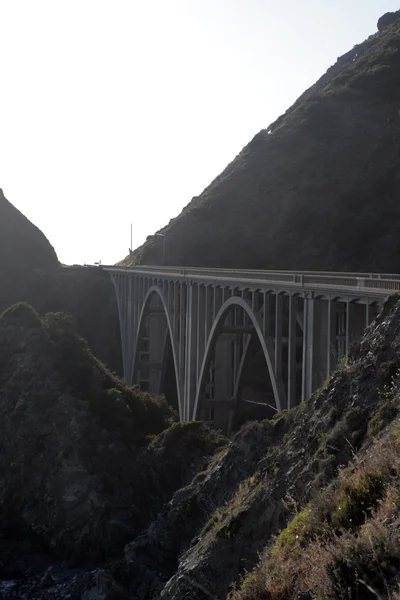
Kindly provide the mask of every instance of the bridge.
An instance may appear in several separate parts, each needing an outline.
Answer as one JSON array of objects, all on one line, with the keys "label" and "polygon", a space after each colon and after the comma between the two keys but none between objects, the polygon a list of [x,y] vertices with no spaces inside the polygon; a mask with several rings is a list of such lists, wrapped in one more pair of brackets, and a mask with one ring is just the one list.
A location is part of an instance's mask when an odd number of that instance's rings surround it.
[{"label": "bridge", "polygon": [[400,275],[387,274],[271,271],[143,266],[130,267],[101,266],[110,274],[116,290],[121,330],[124,378],[128,385],[136,384],[153,394],[165,393],[168,375],[172,367],[177,409],[181,420],[206,420],[225,430],[230,430],[239,406],[244,400],[241,385],[245,365],[257,349],[263,365],[255,360],[253,367],[264,380],[264,392],[255,400],[246,401],[278,412],[292,407],[315,391],[332,372],[347,353],[351,344],[358,340],[379,311],[386,296],[400,289]]}]

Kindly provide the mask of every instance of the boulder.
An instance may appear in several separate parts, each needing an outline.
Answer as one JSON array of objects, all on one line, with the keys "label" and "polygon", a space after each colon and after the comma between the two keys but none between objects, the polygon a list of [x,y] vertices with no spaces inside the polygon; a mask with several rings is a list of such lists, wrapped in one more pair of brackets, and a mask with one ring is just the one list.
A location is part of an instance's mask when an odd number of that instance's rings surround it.
[{"label": "boulder", "polygon": [[382,16],[380,18],[378,21],[377,25],[379,32],[383,31],[384,29],[392,24],[398,19],[400,18],[400,9],[399,11],[386,13]]}]

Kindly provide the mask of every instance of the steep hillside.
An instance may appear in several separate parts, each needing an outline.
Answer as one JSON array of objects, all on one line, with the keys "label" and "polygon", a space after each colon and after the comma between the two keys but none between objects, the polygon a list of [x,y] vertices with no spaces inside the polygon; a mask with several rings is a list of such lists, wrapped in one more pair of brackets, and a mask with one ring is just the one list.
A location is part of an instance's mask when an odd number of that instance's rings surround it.
[{"label": "steep hillside", "polygon": [[[62,318],[50,315],[40,322],[36,315],[24,307],[15,307],[0,319],[0,332],[5,350],[0,356],[0,405],[2,421],[1,460],[0,579],[0,596],[46,600],[111,600],[120,599],[209,600],[350,600],[397,599],[400,562],[400,294],[392,297],[343,365],[309,401],[269,421],[248,424],[228,443],[201,424],[173,424],[145,447],[146,432],[166,425],[169,417],[164,404],[125,389],[86,354]],[[54,562],[60,551],[67,562]],[[90,561],[80,553],[90,547]],[[35,548],[48,551],[45,556],[33,552]],[[122,540],[129,540],[122,555]]]},{"label": "steep hillside", "polygon": [[40,230],[34,225],[5,198],[2,190],[0,188],[0,273],[7,273],[15,271],[21,272],[31,269],[57,267],[59,263],[54,249]]},{"label": "steep hillside", "polygon": [[97,268],[69,267],[61,267],[53,249],[43,234],[6,199],[0,189],[0,313],[8,307],[18,302],[27,302],[42,314],[48,312],[67,312],[75,317],[78,330],[81,336],[87,339],[93,352],[113,370],[121,374],[122,365],[119,322],[116,298],[114,288],[108,274]]},{"label": "steep hillside", "polygon": [[123,545],[142,530],[177,489],[188,482],[198,470],[204,468],[208,457],[227,440],[199,423],[171,426],[175,417],[165,401],[126,387],[93,356],[84,341],[77,336],[70,318],[60,313],[49,313],[41,319],[29,305],[19,304],[6,310],[0,317],[0,598],[8,589],[1,581],[21,578],[65,561],[69,568],[100,566],[105,559],[122,553]]},{"label": "steep hillside", "polygon": [[[110,369],[121,375],[122,365],[120,331],[117,302],[114,287],[107,273],[96,267],[60,267],[56,269],[45,269],[28,271],[22,276],[10,274],[4,278],[4,282],[0,289],[0,312],[13,304],[20,302],[26,302],[33,306],[41,315],[47,312],[65,312],[74,316],[79,334],[87,340],[94,354],[100,358]],[[2,279],[0,270],[0,283]]]},{"label": "steep hillside", "polygon": [[[165,234],[165,264],[289,269],[355,270],[397,272],[400,268],[400,206],[397,200],[400,193],[400,173],[398,167],[400,155],[400,15],[395,14],[380,25],[381,30],[345,54],[279,119],[257,135],[213,182],[161,231]],[[162,261],[163,237],[151,237],[144,245],[124,260],[124,264],[156,264]]]}]

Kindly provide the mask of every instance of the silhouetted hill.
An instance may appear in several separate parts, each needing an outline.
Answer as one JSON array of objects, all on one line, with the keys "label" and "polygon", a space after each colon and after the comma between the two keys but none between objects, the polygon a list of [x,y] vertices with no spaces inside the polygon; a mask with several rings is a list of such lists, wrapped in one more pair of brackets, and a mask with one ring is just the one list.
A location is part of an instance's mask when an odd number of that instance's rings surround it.
[{"label": "silhouetted hill", "polygon": [[6,199],[0,188],[0,271],[22,271],[37,268],[46,268],[57,267],[59,263],[54,249],[41,231],[34,225],[17,209]]},{"label": "silhouetted hill", "polygon": [[118,312],[114,288],[108,274],[98,268],[68,267],[61,267],[54,250],[42,232],[5,198],[0,189],[0,313],[8,307],[18,302],[28,302],[41,314],[61,311],[74,315],[79,334],[87,340],[93,352],[113,370],[121,374],[121,351]]},{"label": "silhouetted hill", "polygon": [[[257,134],[253,139],[213,182],[161,231],[165,234],[165,264],[185,265],[290,269],[357,270],[395,272],[400,270],[400,171],[398,167],[400,156],[400,22],[397,13],[380,23],[381,30],[345,54],[274,123]],[[163,237],[152,237],[125,260],[124,264],[156,264],[162,261]]]}]

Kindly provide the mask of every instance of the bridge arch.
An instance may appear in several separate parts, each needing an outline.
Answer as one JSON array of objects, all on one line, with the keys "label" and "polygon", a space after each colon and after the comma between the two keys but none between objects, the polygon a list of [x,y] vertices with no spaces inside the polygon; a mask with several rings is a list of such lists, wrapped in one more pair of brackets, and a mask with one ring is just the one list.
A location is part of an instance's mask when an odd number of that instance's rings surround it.
[{"label": "bridge arch", "polygon": [[[200,371],[192,418],[195,421],[198,414],[200,399],[203,394],[206,383],[205,376],[215,346],[222,327],[228,312],[235,306],[241,307],[249,317],[260,342],[268,370],[272,386],[277,411],[281,413],[284,402],[284,389],[281,381],[277,381],[273,366],[273,350],[271,338],[265,338],[263,334],[260,316],[252,310],[251,306],[242,298],[237,296],[233,296],[226,301],[217,313],[208,338]],[[236,381],[235,388],[239,387]]]},{"label": "bridge arch", "polygon": [[[165,298],[159,286],[153,285],[149,289],[144,299],[142,307],[140,312],[135,344],[133,358],[133,365],[132,372],[134,378],[137,368],[140,351],[140,345],[146,318],[150,313],[149,309],[152,298],[157,295],[161,302],[166,319],[167,327],[167,332],[170,338],[173,360],[176,383],[177,395],[178,401],[179,417],[181,421],[183,411],[181,393],[181,388],[179,378],[176,344],[173,333],[173,329],[170,316]],[[167,343],[163,342],[163,355],[165,352],[167,347]],[[163,356],[163,361],[165,361],[165,356]]]}]

